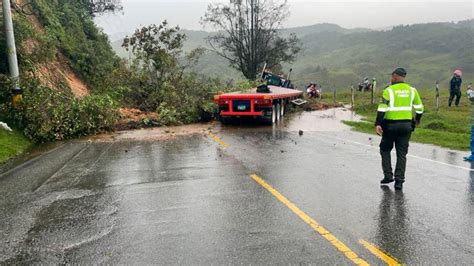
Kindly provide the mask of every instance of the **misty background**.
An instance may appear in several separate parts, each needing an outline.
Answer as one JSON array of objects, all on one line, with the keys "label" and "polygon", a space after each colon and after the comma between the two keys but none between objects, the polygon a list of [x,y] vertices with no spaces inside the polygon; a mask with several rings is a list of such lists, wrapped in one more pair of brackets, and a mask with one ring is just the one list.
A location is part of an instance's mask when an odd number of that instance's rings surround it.
[{"label": "misty background", "polygon": [[[438,0],[402,0],[398,1],[388,0],[341,0],[288,0],[291,15],[284,23],[283,27],[293,27],[325,23],[333,23],[348,29],[356,28],[387,29],[393,26],[403,24],[412,24],[432,22],[455,22],[473,18],[474,2],[467,0],[442,1]],[[182,29],[214,31],[212,29],[203,27],[200,23],[200,19],[204,14],[209,3],[229,2],[226,0],[123,0],[124,9],[122,13],[105,15],[97,18],[96,22],[111,37],[112,41],[119,38],[124,33],[131,33],[138,27],[154,23],[157,24],[166,19],[173,25],[179,25]]]},{"label": "misty background", "polygon": [[[283,34],[296,33],[302,44],[302,51],[294,62],[283,64],[283,71],[288,72],[289,68],[294,68],[293,81],[300,88],[310,81],[315,81],[327,89],[346,88],[357,83],[365,77],[376,77],[383,85],[387,80],[387,75],[394,67],[403,66],[409,70],[409,81],[420,88],[433,88],[436,80],[440,81],[442,86],[446,88],[455,68],[463,68],[465,81],[474,79],[474,23],[473,16],[474,2],[465,0],[453,1],[426,0],[422,1],[352,0],[335,1],[323,0],[304,1],[300,0],[288,0],[290,15],[283,25]],[[130,59],[132,54],[121,47],[124,37],[133,33],[136,28],[168,20],[171,26],[179,25],[187,37],[184,47],[185,52],[201,46],[208,49],[191,71],[200,75],[227,81],[243,80],[242,74],[230,67],[228,62],[211,51],[206,39],[215,29],[201,26],[200,21],[210,3],[227,2],[229,0],[123,0],[124,10],[120,13],[106,15],[96,18],[96,22],[110,37],[113,49],[124,59]]]}]

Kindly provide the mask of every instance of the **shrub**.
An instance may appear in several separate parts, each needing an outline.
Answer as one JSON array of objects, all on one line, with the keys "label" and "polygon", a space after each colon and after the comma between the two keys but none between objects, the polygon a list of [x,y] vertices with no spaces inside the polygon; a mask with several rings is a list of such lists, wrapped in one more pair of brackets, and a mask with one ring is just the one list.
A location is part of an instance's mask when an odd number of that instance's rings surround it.
[{"label": "shrub", "polygon": [[435,130],[446,130],[447,128],[446,124],[444,122],[437,120],[439,121],[432,121],[428,123],[423,127],[425,128]]},{"label": "shrub", "polygon": [[36,80],[29,80],[22,84],[24,91],[24,100],[18,110],[13,110],[8,102],[5,98],[0,112],[19,127],[24,129],[24,134],[29,138],[37,142],[46,142],[67,139],[96,133],[103,130],[109,130],[114,126],[118,118],[116,102],[110,97],[102,95],[94,95],[88,96],[78,99],[64,93],[40,86]]}]

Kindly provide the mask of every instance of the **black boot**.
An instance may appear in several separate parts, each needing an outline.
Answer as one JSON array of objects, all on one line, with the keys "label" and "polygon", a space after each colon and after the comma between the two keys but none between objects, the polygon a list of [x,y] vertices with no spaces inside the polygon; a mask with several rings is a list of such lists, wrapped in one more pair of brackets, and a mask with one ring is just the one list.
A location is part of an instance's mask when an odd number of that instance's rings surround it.
[{"label": "black boot", "polygon": [[394,189],[395,188],[397,190],[402,190],[403,188],[403,182],[399,181],[395,181]]},{"label": "black boot", "polygon": [[385,178],[381,180],[380,183],[381,185],[385,185],[390,183],[395,181],[394,180],[393,178]]}]

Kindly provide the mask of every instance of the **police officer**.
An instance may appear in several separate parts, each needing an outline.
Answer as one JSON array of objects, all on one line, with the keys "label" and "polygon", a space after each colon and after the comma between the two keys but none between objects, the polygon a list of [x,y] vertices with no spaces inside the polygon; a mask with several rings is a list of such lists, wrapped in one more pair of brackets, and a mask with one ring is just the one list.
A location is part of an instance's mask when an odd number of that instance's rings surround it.
[{"label": "police officer", "polygon": [[[392,72],[391,79],[391,85],[384,89],[383,94],[382,101],[379,105],[377,115],[376,124],[376,133],[382,136],[382,140],[380,144],[380,152],[382,160],[382,165],[384,176],[380,184],[385,185],[395,181],[395,189],[400,190],[403,188],[403,184],[405,180],[406,158],[408,151],[410,137],[416,125],[420,123],[424,108],[419,94],[417,90],[405,82],[405,78],[407,74],[406,70],[402,68],[397,68]],[[396,149],[397,157],[395,172],[392,171],[391,154],[394,144]],[[415,120],[413,117],[413,108],[416,112]]]}]

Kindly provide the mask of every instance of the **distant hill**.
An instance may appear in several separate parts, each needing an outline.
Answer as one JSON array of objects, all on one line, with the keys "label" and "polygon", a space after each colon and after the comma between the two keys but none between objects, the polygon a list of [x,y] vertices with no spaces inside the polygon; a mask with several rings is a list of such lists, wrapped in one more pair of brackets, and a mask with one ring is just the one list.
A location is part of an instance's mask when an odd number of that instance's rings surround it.
[{"label": "distant hill", "polygon": [[321,23],[323,24],[318,24],[307,26],[296,27],[292,28],[285,29],[281,30],[286,34],[294,33],[301,38],[302,37],[309,35],[314,34],[325,32],[335,32],[347,34],[350,33],[367,32],[372,31],[372,30],[364,28],[346,29],[338,25],[329,23]]},{"label": "distant hill", "polygon": [[[294,63],[285,67],[294,69],[294,81],[300,87],[311,80],[322,84],[324,88],[347,88],[357,83],[366,76],[371,78],[376,77],[381,85],[387,82],[389,72],[396,66],[406,67],[409,73],[408,79],[415,86],[422,88],[432,88],[435,80],[440,80],[445,87],[455,68],[461,68],[464,72],[464,80],[474,80],[474,20],[469,20],[456,23],[439,23],[419,24],[407,26],[396,26],[391,29],[377,31],[365,29],[346,29],[334,24],[320,24],[283,30],[283,34],[295,33],[302,40],[303,50]],[[243,78],[237,71],[229,67],[226,61],[220,58],[215,53],[208,51],[193,70],[200,74],[225,79],[237,80]],[[186,51],[198,47],[208,47],[205,39],[210,33],[203,31],[183,31],[188,37],[185,47]],[[129,57],[119,48],[122,41],[113,42],[114,49],[122,56]]]},{"label": "distant hill", "polygon": [[[320,24],[284,29],[282,31],[284,35],[289,35],[290,33],[294,33],[301,37],[312,34],[323,32],[334,32],[347,33],[364,32],[371,31],[368,29],[359,28],[357,29],[346,29],[339,26],[335,24],[324,23]],[[181,32],[187,35],[187,39],[185,45],[185,49],[189,50],[193,49],[197,47],[208,47],[207,41],[205,39],[212,33],[205,31],[197,31],[182,29]],[[123,38],[128,35],[130,35],[133,33],[120,32],[109,36],[109,38],[118,52],[123,55],[123,51],[120,51]]]},{"label": "distant hill", "polygon": [[423,88],[432,88],[435,80],[440,80],[442,84],[446,84],[454,69],[459,67],[465,71],[464,79],[473,81],[474,65],[474,44],[473,39],[474,33],[473,20],[459,23],[441,23],[423,24],[408,26],[396,26],[392,30],[364,32],[345,34],[337,32],[323,32],[307,35],[301,38],[304,45],[303,51],[292,66],[295,70],[295,79],[304,82],[311,80],[319,81],[327,87],[347,87],[365,76],[375,77],[383,83],[388,79],[387,74],[396,66],[406,67],[409,73],[408,79],[416,86]]}]

